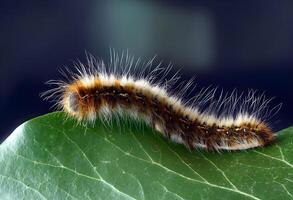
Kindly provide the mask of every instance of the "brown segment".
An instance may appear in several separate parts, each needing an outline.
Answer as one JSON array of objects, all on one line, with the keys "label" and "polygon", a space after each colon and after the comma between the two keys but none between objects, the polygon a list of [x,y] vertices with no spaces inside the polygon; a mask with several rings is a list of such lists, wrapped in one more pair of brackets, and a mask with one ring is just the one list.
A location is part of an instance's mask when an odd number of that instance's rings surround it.
[{"label": "brown segment", "polygon": [[86,87],[80,82],[73,83],[69,88],[71,93],[76,92],[79,100],[79,108],[82,115],[85,117],[90,108],[94,108],[98,113],[101,106],[108,106],[114,110],[118,105],[126,109],[135,108],[140,114],[151,117],[151,125],[160,124],[164,135],[169,138],[174,134],[179,134],[182,138],[187,148],[192,149],[194,148],[194,143],[204,142],[209,150],[217,149],[217,146],[221,145],[222,140],[227,141],[228,146],[232,146],[242,141],[246,141],[250,142],[256,140],[263,146],[268,144],[274,140],[274,135],[267,125],[263,123],[258,125],[248,124],[244,124],[238,127],[219,127],[216,125],[210,126],[204,123],[200,123],[199,120],[191,120],[186,114],[181,111],[177,111],[164,99],[160,99],[149,92],[139,90],[133,86],[122,87],[117,79],[113,86],[104,86],[98,81],[91,87]]}]

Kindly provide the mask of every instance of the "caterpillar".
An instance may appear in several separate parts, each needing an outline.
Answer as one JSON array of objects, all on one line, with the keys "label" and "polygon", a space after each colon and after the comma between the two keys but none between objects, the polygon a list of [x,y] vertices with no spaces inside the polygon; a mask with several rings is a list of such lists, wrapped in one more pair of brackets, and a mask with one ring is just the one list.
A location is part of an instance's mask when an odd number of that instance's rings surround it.
[{"label": "caterpillar", "polygon": [[[184,95],[189,89],[195,89],[194,80],[184,81],[178,84],[180,77],[177,71],[170,77],[171,65],[164,67],[161,62],[153,68],[155,57],[147,62],[143,62],[126,53],[119,54],[110,49],[110,62],[106,65],[103,60],[96,59],[86,52],[87,61],[84,65],[81,61],[74,62],[74,70],[70,70],[66,67],[60,71],[66,80],[51,80],[46,83],[55,86],[42,94],[45,99],[55,101],[55,106],[80,122],[84,121],[94,123],[98,117],[107,119],[113,115],[122,113],[134,118],[140,118],[167,138],[184,145],[189,149],[200,148],[210,150],[240,150],[269,145],[276,137],[267,120],[280,110],[281,103],[272,108],[268,106],[273,99],[267,99],[264,93],[258,95],[256,91],[252,90],[238,94],[236,90],[230,93],[218,92],[217,88],[206,87],[200,90],[189,100],[184,100]],[[174,90],[169,89],[177,85]]]}]

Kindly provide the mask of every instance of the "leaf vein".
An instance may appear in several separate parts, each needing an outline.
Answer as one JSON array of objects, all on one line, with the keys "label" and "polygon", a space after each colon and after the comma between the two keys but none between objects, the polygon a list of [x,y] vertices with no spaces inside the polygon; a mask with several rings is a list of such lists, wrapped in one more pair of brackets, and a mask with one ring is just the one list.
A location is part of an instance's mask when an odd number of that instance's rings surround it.
[{"label": "leaf vein", "polygon": [[18,183],[22,185],[28,189],[32,190],[33,191],[37,194],[43,199],[47,199],[41,192],[34,188],[26,184],[22,181],[18,179],[11,177],[1,174],[0,173],[0,177],[5,178]]},{"label": "leaf vein", "polygon": [[293,164],[292,164],[287,161],[286,160],[274,157],[261,152],[254,150],[254,152],[263,156],[266,157],[276,160],[277,160],[284,163],[285,164],[291,167],[292,168],[293,168]]},{"label": "leaf vein", "polygon": [[226,175],[224,171],[219,168],[213,161],[207,158],[204,154],[200,153],[205,160],[206,160],[218,170],[229,184],[236,190],[238,190],[238,189]]}]

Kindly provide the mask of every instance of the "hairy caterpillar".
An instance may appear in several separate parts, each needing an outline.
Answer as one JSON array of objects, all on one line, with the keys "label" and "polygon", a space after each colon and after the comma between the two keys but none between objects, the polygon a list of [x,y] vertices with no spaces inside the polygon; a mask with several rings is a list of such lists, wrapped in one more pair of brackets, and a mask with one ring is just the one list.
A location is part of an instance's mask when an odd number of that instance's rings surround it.
[{"label": "hairy caterpillar", "polygon": [[249,90],[245,96],[242,92],[239,96],[235,90],[231,94],[221,91],[216,99],[215,96],[217,89],[206,88],[202,89],[191,99],[185,102],[181,97],[192,85],[193,81],[183,82],[176,88],[179,93],[171,94],[168,88],[179,80],[177,73],[168,80],[166,78],[171,69],[170,65],[165,68],[160,65],[152,69],[154,58],[146,63],[141,63],[140,58],[136,60],[127,53],[119,55],[111,50],[109,63],[107,67],[102,60],[97,60],[92,56],[87,54],[87,63],[74,62],[76,73],[67,69],[61,72],[68,81],[52,80],[47,83],[57,86],[41,94],[47,99],[52,99],[56,101],[56,106],[79,121],[85,121],[94,122],[97,117],[110,117],[114,114],[126,113],[130,116],[142,119],[165,136],[178,143],[183,143],[188,149],[203,148],[210,150],[238,150],[267,145],[274,140],[276,136],[268,125],[267,120],[280,110],[281,104],[269,109],[268,105],[272,99],[266,99],[265,94],[257,95],[254,90]]}]

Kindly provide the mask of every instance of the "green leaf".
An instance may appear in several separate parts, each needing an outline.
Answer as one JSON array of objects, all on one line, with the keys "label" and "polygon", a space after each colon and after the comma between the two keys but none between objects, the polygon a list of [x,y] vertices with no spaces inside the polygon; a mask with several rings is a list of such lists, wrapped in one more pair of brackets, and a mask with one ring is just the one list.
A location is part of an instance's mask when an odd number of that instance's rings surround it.
[{"label": "green leaf", "polygon": [[98,120],[94,127],[78,125],[72,119],[66,119],[63,112],[55,112],[29,121],[18,127],[0,146],[0,199],[154,199],[283,199],[293,199],[293,127],[281,131],[275,144],[268,147],[244,151],[215,153],[195,150],[190,152],[182,145],[175,144],[165,139],[143,123],[121,119],[115,119],[109,124],[104,124]]}]

